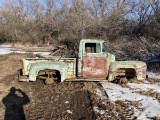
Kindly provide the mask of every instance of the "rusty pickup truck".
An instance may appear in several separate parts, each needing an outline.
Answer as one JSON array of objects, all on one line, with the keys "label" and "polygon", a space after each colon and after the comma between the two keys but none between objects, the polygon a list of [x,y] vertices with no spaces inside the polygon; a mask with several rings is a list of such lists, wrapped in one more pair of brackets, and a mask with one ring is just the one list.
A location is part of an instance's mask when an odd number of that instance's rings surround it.
[{"label": "rusty pickup truck", "polygon": [[47,55],[41,58],[23,58],[21,61],[22,68],[19,72],[19,81],[35,81],[38,79],[43,79],[47,85],[56,81],[58,82],[71,81],[110,81],[119,80],[124,82],[127,79],[137,78],[137,80],[142,80],[146,79],[146,72],[147,66],[145,62],[139,61],[116,61],[114,55],[107,52],[107,46],[105,41],[103,40],[89,39],[82,39],[79,43],[78,53],[76,57],[71,56],[60,56],[62,55],[57,56]]}]

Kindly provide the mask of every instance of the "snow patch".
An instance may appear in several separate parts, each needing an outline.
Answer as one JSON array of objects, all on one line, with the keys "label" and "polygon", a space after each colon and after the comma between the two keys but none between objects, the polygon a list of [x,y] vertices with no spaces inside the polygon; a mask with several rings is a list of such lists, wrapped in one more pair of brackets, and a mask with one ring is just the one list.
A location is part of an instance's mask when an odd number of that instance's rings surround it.
[{"label": "snow patch", "polygon": [[47,55],[51,54],[49,53],[51,52],[31,52],[34,54]]},{"label": "snow patch", "polygon": [[160,94],[160,85],[158,84],[141,84],[131,83],[126,84],[130,86],[128,87],[130,87],[134,90],[133,91],[145,90],[146,91],[152,90],[152,92],[159,92]]},{"label": "snow patch", "polygon": [[160,79],[160,74],[158,74],[151,72],[147,71],[147,74],[149,78],[156,79]]},{"label": "snow patch", "polygon": [[98,107],[93,107],[94,112],[96,112],[102,115],[106,113],[106,111],[104,110],[99,110]]},{"label": "snow patch", "polygon": [[17,53],[31,53],[35,54],[48,55],[51,53],[49,52],[28,52],[17,50],[16,49],[11,47],[11,45],[0,45],[0,54],[4,54]]},{"label": "snow patch", "polygon": [[67,113],[72,114],[72,111],[70,110],[66,110]]},{"label": "snow patch", "polygon": [[8,54],[12,52],[10,46],[8,45],[0,45],[0,54]]},{"label": "snow patch", "polygon": [[[111,83],[101,83],[104,89],[108,95],[110,100],[113,101],[120,100],[124,100],[135,101],[139,102],[141,108],[143,108],[143,110],[141,111],[138,109],[134,108],[135,115],[137,116],[138,120],[148,120],[148,117],[153,117],[158,116],[159,118],[160,114],[160,103],[156,100],[155,99],[155,98],[143,95],[139,95],[141,94],[135,92],[135,91],[141,89],[139,88],[145,89],[149,89],[154,87],[154,85],[150,87],[149,84],[147,87],[147,85],[145,86],[144,84],[145,87],[142,86],[144,85],[140,85],[133,90],[132,90],[128,88],[123,88],[119,85]],[[135,84],[132,85],[134,86],[130,85],[132,87],[136,86],[137,85]],[[155,85],[157,88],[159,87]],[[103,97],[102,95],[101,97]],[[156,88],[155,89],[156,91]],[[159,92],[159,89],[158,90]]]},{"label": "snow patch", "polygon": [[70,102],[68,101],[64,102],[67,104]]}]

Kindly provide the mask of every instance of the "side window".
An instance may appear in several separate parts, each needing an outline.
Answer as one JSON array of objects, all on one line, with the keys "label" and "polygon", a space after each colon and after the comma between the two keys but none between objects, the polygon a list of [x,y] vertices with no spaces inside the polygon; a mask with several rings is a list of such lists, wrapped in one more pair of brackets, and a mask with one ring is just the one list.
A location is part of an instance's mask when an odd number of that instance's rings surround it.
[{"label": "side window", "polygon": [[102,48],[102,52],[107,52],[107,44],[105,43],[103,43]]},{"label": "side window", "polygon": [[88,53],[100,53],[101,52],[101,48],[100,43],[85,43],[85,52]]}]

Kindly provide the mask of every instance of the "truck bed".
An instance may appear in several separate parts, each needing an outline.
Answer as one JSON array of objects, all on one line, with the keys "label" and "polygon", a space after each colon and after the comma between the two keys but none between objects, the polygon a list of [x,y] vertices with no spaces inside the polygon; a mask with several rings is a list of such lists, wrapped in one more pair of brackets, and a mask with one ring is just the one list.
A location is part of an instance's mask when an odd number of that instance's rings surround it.
[{"label": "truck bed", "polygon": [[29,74],[30,68],[32,64],[37,63],[43,63],[41,64],[50,63],[61,62],[65,63],[68,67],[67,74],[67,79],[74,78],[76,78],[76,58],[60,58],[59,60],[59,57],[55,57],[55,56],[51,58],[23,58],[21,61],[22,66],[22,70],[21,74],[24,76],[28,76]]}]

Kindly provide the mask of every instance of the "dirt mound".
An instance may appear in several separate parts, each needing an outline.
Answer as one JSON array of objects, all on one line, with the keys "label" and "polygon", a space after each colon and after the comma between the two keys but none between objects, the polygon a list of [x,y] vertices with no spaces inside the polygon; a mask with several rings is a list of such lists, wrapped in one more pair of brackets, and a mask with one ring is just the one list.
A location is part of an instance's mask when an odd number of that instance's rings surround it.
[{"label": "dirt mound", "polygon": [[29,115],[29,118],[34,120],[37,119],[61,119],[73,119],[73,120],[77,119],[81,119],[81,120],[85,119],[90,120],[95,119],[94,113],[93,113],[91,104],[91,100],[90,100],[88,91],[84,90],[82,90],[83,84],[84,83],[64,83],[48,85],[44,85],[43,82],[39,81],[37,81],[36,84],[36,86],[31,85],[30,88],[34,94],[34,97],[32,97],[32,103],[27,107],[27,111]]}]

